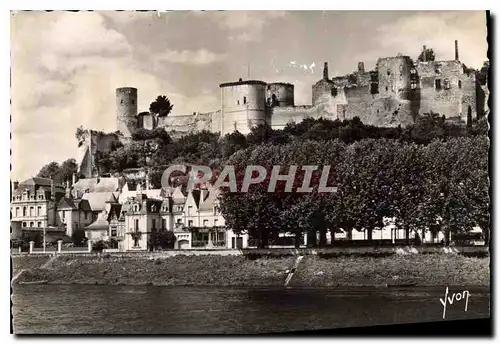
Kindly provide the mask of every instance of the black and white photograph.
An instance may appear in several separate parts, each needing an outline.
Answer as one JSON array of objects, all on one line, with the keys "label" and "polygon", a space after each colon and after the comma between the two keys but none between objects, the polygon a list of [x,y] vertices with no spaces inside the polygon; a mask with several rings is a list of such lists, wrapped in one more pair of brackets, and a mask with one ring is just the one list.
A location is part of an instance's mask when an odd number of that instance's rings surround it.
[{"label": "black and white photograph", "polygon": [[454,331],[481,331],[472,321],[491,320],[492,175],[491,80],[490,72],[492,15],[488,10],[360,10],[283,10],[152,10],[10,11],[10,270],[11,333],[15,335],[256,335],[350,331],[360,334],[371,329],[425,323],[442,329],[454,323]]}]

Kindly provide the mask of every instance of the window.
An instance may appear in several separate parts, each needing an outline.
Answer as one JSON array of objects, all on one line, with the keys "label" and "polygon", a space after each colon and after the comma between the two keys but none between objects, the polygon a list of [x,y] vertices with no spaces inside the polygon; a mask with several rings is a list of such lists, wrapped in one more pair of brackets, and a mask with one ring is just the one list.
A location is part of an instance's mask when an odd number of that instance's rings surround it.
[{"label": "window", "polygon": [[111,236],[114,236],[112,237],[117,236],[117,230],[115,229],[114,228],[111,232]]},{"label": "window", "polygon": [[165,230],[166,228],[166,219],[162,219],[162,229]]},{"label": "window", "polygon": [[37,209],[37,216],[40,216],[41,214],[41,206],[38,206]]},{"label": "window", "polygon": [[39,194],[41,195],[38,195],[38,199],[41,200],[43,200],[43,194]]},{"label": "window", "polygon": [[156,219],[152,219],[152,228],[153,230],[156,229]]},{"label": "window", "polygon": [[331,95],[334,97],[338,96],[337,95],[337,88],[335,87],[331,89]]},{"label": "window", "polygon": [[30,195],[30,200],[35,200],[35,195]]},{"label": "window", "polygon": [[37,225],[38,228],[41,228],[42,227],[42,223],[40,222],[38,222]]},{"label": "window", "polygon": [[193,225],[193,220],[189,220],[188,223],[188,227],[192,227]]},{"label": "window", "polygon": [[462,83],[460,79],[458,82],[458,86],[461,90],[462,86]]},{"label": "window", "polygon": [[243,99],[243,103],[246,104],[247,102],[247,100],[245,96]]},{"label": "window", "polygon": [[139,221],[140,220],[136,219],[134,221],[134,227],[135,231],[138,231],[139,227]]},{"label": "window", "polygon": [[22,225],[23,227],[27,227],[27,223],[25,222],[23,222]]},{"label": "window", "polygon": [[139,210],[139,205],[135,204],[134,207],[134,212],[138,212]]},{"label": "window", "polygon": [[192,206],[188,206],[188,211],[187,215],[190,216],[192,215]]},{"label": "window", "polygon": [[30,227],[34,227],[34,222],[30,222]]},{"label": "window", "polygon": [[388,86],[387,87],[386,85],[385,90],[388,91]]},{"label": "window", "polygon": [[178,218],[180,219],[177,219],[177,224],[181,224],[182,223],[182,219]]},{"label": "window", "polygon": [[218,227],[218,219],[214,219],[214,227]]},{"label": "window", "polygon": [[387,70],[387,74],[389,77],[390,73],[390,70]]},{"label": "window", "polygon": [[84,219],[87,220],[88,218],[88,213],[86,212],[84,212]]},{"label": "window", "polygon": [[435,86],[436,90],[440,90],[441,88],[441,79],[436,79],[435,82]]},{"label": "window", "polygon": [[450,90],[450,83],[449,79],[444,79],[444,89],[448,90],[449,88]]},{"label": "window", "polygon": [[29,210],[29,216],[34,216],[34,207],[30,207]]},{"label": "window", "polygon": [[204,220],[203,221],[203,225],[204,227],[208,227],[209,223],[208,225],[208,220],[206,219]]},{"label": "window", "polygon": [[19,215],[19,207],[16,207],[15,210],[15,216],[18,217]]},{"label": "window", "polygon": [[62,211],[62,219],[65,220],[65,215],[66,211]]},{"label": "window", "polygon": [[240,103],[238,99],[237,101],[237,105],[240,105]]},{"label": "window", "polygon": [[21,200],[21,196],[19,194],[16,198],[17,200]]},{"label": "window", "polygon": [[23,207],[23,216],[27,216],[27,208],[25,207]]}]

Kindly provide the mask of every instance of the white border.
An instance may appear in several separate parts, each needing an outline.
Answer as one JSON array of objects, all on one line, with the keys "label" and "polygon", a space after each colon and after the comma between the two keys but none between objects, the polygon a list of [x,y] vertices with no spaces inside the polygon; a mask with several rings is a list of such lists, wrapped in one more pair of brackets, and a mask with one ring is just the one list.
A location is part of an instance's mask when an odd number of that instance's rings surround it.
[{"label": "white border", "polygon": [[[492,16],[497,12],[499,1],[470,0],[440,1],[431,0],[407,1],[392,0],[388,1],[324,1],[311,0],[299,2],[276,2],[256,0],[248,1],[222,0],[202,1],[192,1],[184,0],[176,2],[154,1],[144,0],[135,2],[126,0],[115,2],[99,0],[73,1],[30,1],[16,0],[8,9],[6,0],[0,4],[2,8],[0,23],[2,27],[1,43],[2,77],[1,90],[3,110],[0,138],[3,148],[0,152],[0,161],[10,161],[10,156],[6,147],[10,145],[10,103],[10,14],[9,10],[21,10],[25,9],[40,10],[51,9],[55,10],[78,9],[109,10],[120,9],[124,10],[139,9],[156,9],[167,8],[171,10],[191,9],[222,10],[240,10],[244,9],[253,10],[459,10],[492,10]],[[10,252],[7,245],[10,241],[6,240],[3,244],[2,254],[5,258],[1,273],[5,281],[1,284],[2,288],[6,289],[2,299],[5,304],[1,307],[3,311],[2,318],[2,337],[9,342],[16,339],[10,334],[10,305],[6,296],[11,293],[8,286],[10,282]],[[5,163],[5,168],[1,169],[2,191],[2,211],[0,215],[4,224],[4,234],[7,240],[9,217],[8,212],[9,207],[7,183],[7,178],[10,173]],[[106,339],[116,342],[126,340],[142,341],[142,339],[120,337]],[[496,158],[494,171],[499,172],[498,166],[500,159],[497,155],[498,147],[492,147]],[[493,129],[495,133],[499,131],[500,122],[497,118]],[[33,338],[29,340],[43,340],[49,343],[56,338]],[[499,207],[495,202],[493,214],[500,214]],[[167,340],[171,342],[177,342],[175,338],[158,338],[155,340]],[[496,85],[496,61],[491,61],[495,74],[495,87]],[[87,341],[88,339],[74,338],[60,338],[65,341],[78,339]],[[494,227],[493,232],[494,245],[498,248]],[[440,341],[453,340],[462,340],[458,338],[449,339],[440,339]],[[222,338],[208,338],[207,340],[221,340]],[[258,338],[260,343],[269,339]],[[294,338],[282,338],[288,342]],[[94,342],[102,339],[90,338]],[[494,44],[498,47],[496,35]],[[500,317],[496,317],[495,325]],[[326,337],[322,340],[332,340]],[[496,220],[499,215],[494,215]],[[392,340],[400,340],[398,337]],[[233,340],[238,338],[227,338]]]}]

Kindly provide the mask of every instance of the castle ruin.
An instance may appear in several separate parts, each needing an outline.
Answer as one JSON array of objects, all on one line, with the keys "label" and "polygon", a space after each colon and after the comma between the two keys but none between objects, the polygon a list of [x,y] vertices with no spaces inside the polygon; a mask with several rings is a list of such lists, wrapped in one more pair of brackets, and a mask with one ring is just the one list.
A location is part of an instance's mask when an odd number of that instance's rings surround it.
[{"label": "castle ruin", "polygon": [[485,103],[485,93],[478,81],[474,72],[470,72],[459,59],[458,42],[455,40],[455,55],[453,60],[433,61],[426,61],[426,46],[423,47],[423,61],[414,61],[408,56],[399,55],[394,57],[379,58],[373,70],[365,71],[364,62],[358,62],[356,70],[348,75],[329,78],[328,63],[324,62],[323,77],[312,86],[312,105],[296,106],[294,99],[294,85],[287,83],[269,83],[258,80],[241,80],[220,84],[220,110],[204,113],[195,112],[188,115],[173,115],[165,117],[157,117],[148,112],[138,113],[137,104],[138,89],[130,87],[118,88],[116,92],[116,117],[118,134],[89,135],[82,141],[79,161],[82,173],[89,178],[97,173],[93,167],[93,157],[97,151],[109,151],[115,141],[127,141],[137,129],[148,129],[163,128],[174,137],[206,130],[224,135],[236,131],[247,135],[253,126],[266,123],[274,129],[282,129],[289,123],[297,123],[306,118],[351,119],[358,116],[364,124],[387,127],[406,126],[413,124],[417,116],[427,113],[437,113],[449,119],[466,122],[468,116],[475,119],[483,115]]}]

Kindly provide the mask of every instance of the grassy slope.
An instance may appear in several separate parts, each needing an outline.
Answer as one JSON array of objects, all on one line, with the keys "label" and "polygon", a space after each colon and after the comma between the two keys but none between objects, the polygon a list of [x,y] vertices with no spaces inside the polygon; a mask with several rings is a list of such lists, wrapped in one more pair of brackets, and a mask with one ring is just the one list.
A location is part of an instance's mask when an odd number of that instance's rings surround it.
[{"label": "grassy slope", "polygon": [[[153,260],[143,257],[76,257],[60,256],[52,263],[49,269],[39,269],[42,263],[21,275],[19,281],[46,281],[59,284],[75,283],[82,284],[130,284],[185,285],[256,286],[282,286],[287,276],[285,271],[293,266],[296,257],[272,258],[262,258],[255,260],[247,260],[241,256],[178,256]],[[311,256],[305,257],[291,282],[290,286],[321,286],[376,285],[388,283],[416,283],[420,285],[488,285],[490,279],[489,268],[490,258],[468,258],[458,255],[433,254],[425,255],[392,256],[381,258],[347,256],[327,259]],[[23,261],[22,267],[30,264]],[[18,258],[26,259],[31,257]]]}]

